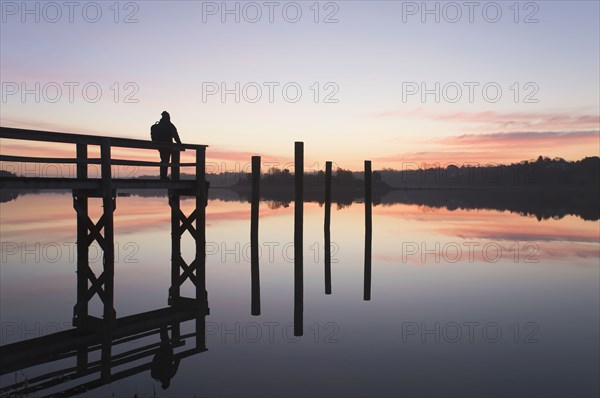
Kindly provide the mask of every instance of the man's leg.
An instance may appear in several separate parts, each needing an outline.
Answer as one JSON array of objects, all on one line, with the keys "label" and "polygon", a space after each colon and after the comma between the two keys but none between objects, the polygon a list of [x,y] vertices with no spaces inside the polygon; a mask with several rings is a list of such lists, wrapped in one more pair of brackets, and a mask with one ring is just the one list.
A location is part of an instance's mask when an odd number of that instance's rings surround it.
[{"label": "man's leg", "polygon": [[160,153],[161,162],[160,171],[160,178],[163,179],[167,179],[168,168],[168,164],[170,160],[170,156],[171,154],[170,150],[161,150]]}]

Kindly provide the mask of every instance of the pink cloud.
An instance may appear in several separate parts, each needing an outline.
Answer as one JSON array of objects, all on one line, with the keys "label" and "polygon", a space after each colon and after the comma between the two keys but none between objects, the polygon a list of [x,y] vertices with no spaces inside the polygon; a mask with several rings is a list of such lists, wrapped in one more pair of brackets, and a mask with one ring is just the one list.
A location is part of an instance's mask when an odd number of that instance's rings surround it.
[{"label": "pink cloud", "polygon": [[423,108],[416,108],[411,110],[405,110],[387,111],[375,114],[374,116],[379,118],[410,117],[415,117],[439,121],[463,123],[476,123],[485,125],[488,128],[508,130],[517,129],[538,130],[536,129],[556,130],[560,129],[567,130],[590,129],[596,129],[600,127],[600,115],[560,113],[524,112],[517,112],[501,113],[492,111],[472,112],[437,113],[429,111]]},{"label": "pink cloud", "polygon": [[526,131],[522,132],[507,132],[483,134],[466,134],[444,138],[438,141],[443,144],[465,146],[473,145],[494,147],[505,146],[513,147],[514,145],[535,144],[536,146],[551,147],[570,145],[588,144],[592,142],[598,142],[600,138],[600,131],[551,131],[539,132]]},{"label": "pink cloud", "polygon": [[570,159],[579,159],[585,156],[598,156],[597,149],[600,142],[600,131],[538,131],[503,132],[482,134],[466,134],[437,138],[431,142],[435,147],[428,151],[399,153],[373,159],[382,162],[410,162],[445,165],[449,164],[478,163],[483,164],[516,162],[535,158],[540,155]]}]

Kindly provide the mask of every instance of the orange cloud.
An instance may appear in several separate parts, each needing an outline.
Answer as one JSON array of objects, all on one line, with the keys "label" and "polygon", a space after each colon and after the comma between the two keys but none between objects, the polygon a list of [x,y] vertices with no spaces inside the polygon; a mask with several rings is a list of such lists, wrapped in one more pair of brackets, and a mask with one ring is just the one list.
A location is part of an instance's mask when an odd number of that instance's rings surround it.
[{"label": "orange cloud", "polygon": [[598,156],[597,148],[600,143],[600,131],[548,131],[538,132],[532,131],[491,133],[483,134],[465,134],[447,137],[436,138],[432,143],[434,148],[428,151],[402,153],[375,158],[376,161],[393,163],[410,162],[445,165],[450,164],[477,163],[481,164],[518,162],[524,160],[535,159],[539,155],[576,160],[586,156]]},{"label": "orange cloud", "polygon": [[537,130],[541,129],[550,130],[564,130],[597,129],[600,125],[600,115],[560,113],[552,113],[516,112],[502,113],[490,111],[474,112],[437,113],[428,111],[423,108],[417,108],[408,111],[402,110],[381,112],[373,115],[378,118],[409,117],[414,117],[428,119],[438,121],[464,123],[477,123],[485,125],[487,128],[509,130],[518,129]]},{"label": "orange cloud", "polygon": [[524,132],[490,133],[491,134],[467,134],[440,139],[440,143],[451,145],[465,146],[476,145],[479,147],[486,147],[493,149],[500,147],[513,147],[516,145],[527,145],[534,144],[538,147],[543,147],[545,148],[569,145],[587,145],[598,142],[600,138],[600,131],[556,131],[536,132],[526,131]]}]

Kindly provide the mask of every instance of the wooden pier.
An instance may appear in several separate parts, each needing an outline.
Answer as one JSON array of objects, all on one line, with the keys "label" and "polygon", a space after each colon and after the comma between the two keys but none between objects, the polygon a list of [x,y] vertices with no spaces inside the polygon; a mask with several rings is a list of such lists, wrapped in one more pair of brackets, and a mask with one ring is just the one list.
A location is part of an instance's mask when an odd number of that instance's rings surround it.
[{"label": "wooden pier", "polygon": [[[100,378],[60,392],[58,396],[74,395],[151,368],[152,362],[114,373],[115,367],[155,354],[169,351],[174,364],[187,356],[206,351],[205,336],[205,318],[209,313],[206,285],[206,211],[208,188],[205,169],[206,145],[168,144],[141,140],[39,131],[0,127],[0,139],[20,140],[71,145],[74,156],[70,158],[31,157],[0,154],[0,162],[71,164],[76,166],[76,176],[71,178],[0,176],[0,189],[67,189],[72,191],[74,208],[77,221],[77,296],[72,315],[75,329],[0,347],[0,375],[65,358],[76,357],[77,366],[52,372],[28,381],[27,386],[20,382],[0,389],[0,397],[7,393],[37,393],[57,384],[57,380],[70,381],[99,372]],[[117,208],[117,194],[120,189],[164,189],[168,191],[168,201],[171,211],[171,282],[168,292],[167,307],[118,319],[114,303],[115,256],[114,249],[114,214]],[[303,225],[304,221],[304,143],[295,142],[294,253],[294,336],[303,336],[304,305]],[[166,180],[157,179],[113,178],[110,166],[131,166],[159,168],[164,163],[114,158],[112,148],[124,148],[150,150],[158,157],[157,150],[172,150],[171,178]],[[251,245],[251,315],[261,315],[259,256],[259,218],[261,163],[259,155],[252,158],[252,182],[250,235]],[[365,161],[364,179],[365,235],[363,300],[371,300],[372,217],[372,170],[370,161]],[[332,161],[326,161],[324,234],[325,254],[324,267],[325,295],[331,295],[331,205]],[[112,354],[112,346],[160,333],[160,342],[124,353]],[[89,263],[89,246],[95,241],[103,251],[103,269],[100,275],[94,274]],[[195,256],[189,265],[181,256],[181,238],[187,231],[195,241]],[[97,223],[91,220],[89,198],[102,198],[102,213]],[[180,205],[182,195],[194,197],[196,206],[189,215],[183,214]],[[181,297],[180,288],[188,279],[195,285],[195,297]],[[103,304],[102,314],[89,314],[89,303],[97,295]],[[180,323],[195,319],[195,332],[181,336]],[[195,337],[195,348],[173,354],[173,348],[182,346],[189,337]],[[181,167],[194,167],[195,179],[181,180]],[[180,154],[185,151],[194,151],[195,163],[182,163]],[[88,172],[89,165],[100,165],[100,178],[90,178]],[[100,361],[87,361],[92,351],[101,351]],[[99,148],[100,158],[92,158],[87,155],[92,147]]]},{"label": "wooden pier", "polygon": [[[205,157],[206,145],[170,144],[123,138],[49,132],[0,127],[0,139],[70,145],[74,156],[70,158],[30,157],[1,153],[1,162],[46,163],[76,166],[76,178],[20,177],[0,176],[0,189],[67,189],[72,191],[74,208],[77,221],[77,296],[73,312],[73,330],[6,346],[0,347],[0,374],[11,372],[26,365],[33,366],[38,358],[64,357],[68,352],[77,352],[77,369],[84,373],[89,373],[88,355],[90,345],[99,344],[102,366],[95,367],[101,372],[101,383],[113,381],[111,348],[116,339],[159,328],[164,330],[168,323],[173,342],[180,339],[179,322],[196,318],[200,336],[198,340],[200,351],[205,351],[203,319],[209,312],[205,273],[206,264],[205,247],[205,207],[207,203],[207,184],[205,180]],[[131,189],[168,189],[168,202],[171,209],[171,282],[168,292],[167,308],[118,319],[114,303],[115,256],[114,249],[114,217],[118,190]],[[167,180],[133,179],[120,179],[112,177],[111,166],[124,166],[161,167],[161,162],[119,159],[112,156],[112,148],[124,148],[150,150],[158,157],[157,150],[172,150],[171,178]],[[94,274],[89,263],[89,246],[95,241],[103,251],[103,269],[100,275]],[[187,231],[195,241],[195,256],[189,265],[181,257],[181,238]],[[93,222],[89,215],[89,198],[102,198],[102,212],[98,222]],[[179,206],[181,196],[195,197],[196,208],[188,215],[184,214]],[[188,279],[195,285],[195,297],[181,297],[180,288]],[[103,304],[102,314],[90,314],[88,304],[97,295]],[[195,180],[180,180],[180,167],[195,167]],[[195,151],[195,163],[181,163],[179,154],[184,151]],[[100,165],[101,173],[100,178],[89,178],[88,165]],[[100,158],[88,157],[89,148],[99,148]]]}]

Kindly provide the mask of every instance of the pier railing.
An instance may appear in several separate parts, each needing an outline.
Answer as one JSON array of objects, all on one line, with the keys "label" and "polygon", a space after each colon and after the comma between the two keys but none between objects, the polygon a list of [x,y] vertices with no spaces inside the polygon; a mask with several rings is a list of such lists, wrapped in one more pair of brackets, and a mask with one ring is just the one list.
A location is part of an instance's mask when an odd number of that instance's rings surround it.
[{"label": "pier railing", "polygon": [[[113,180],[113,189],[124,188],[191,188],[195,185],[198,190],[205,182],[205,161],[207,145],[163,143],[134,139],[31,130],[4,127],[0,127],[0,139],[5,139],[46,143],[74,144],[73,157],[20,156],[6,153],[4,147],[0,156],[0,162],[12,162],[29,164],[40,163],[63,165],[76,165],[76,178],[38,176],[34,177],[0,177],[0,188],[19,188],[78,189],[99,188],[100,180],[93,181],[88,175],[88,165],[101,165],[102,179]],[[122,179],[111,177],[111,166],[130,166],[158,168],[166,165],[171,168],[171,180],[153,180],[128,178]],[[120,159],[112,156],[112,148],[122,148],[148,150],[172,150],[172,161],[167,164],[156,161],[151,161],[128,159]],[[195,184],[191,181],[179,183],[181,167],[195,167]],[[181,163],[181,152],[187,151],[195,151],[195,162]],[[100,157],[88,157],[88,151],[89,147],[96,147],[100,149]]]}]

